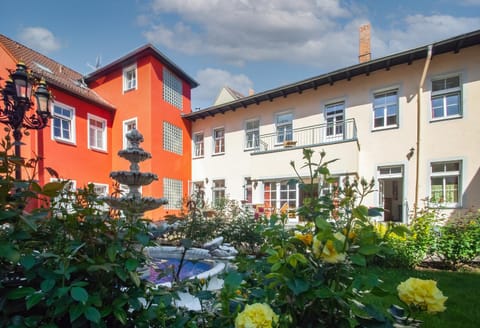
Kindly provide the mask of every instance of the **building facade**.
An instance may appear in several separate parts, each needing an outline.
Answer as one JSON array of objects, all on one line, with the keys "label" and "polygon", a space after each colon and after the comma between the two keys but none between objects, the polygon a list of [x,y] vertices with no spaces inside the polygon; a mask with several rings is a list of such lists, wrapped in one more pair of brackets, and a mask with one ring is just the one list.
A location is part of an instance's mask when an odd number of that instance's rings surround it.
[{"label": "building facade", "polygon": [[[480,30],[386,57],[372,60],[360,53],[361,63],[353,66],[184,115],[192,124],[192,188],[202,188],[211,202],[226,197],[264,208],[268,213],[283,208],[292,209],[290,216],[292,222],[298,221],[293,209],[301,205],[303,196],[297,183],[291,181],[296,175],[289,163],[294,160],[298,168],[303,164],[302,155],[303,148],[310,148],[317,152],[326,151],[326,160],[339,158],[329,169],[340,185],[346,176],[376,179],[375,192],[368,196],[364,205],[386,209],[379,220],[406,222],[415,210],[426,206],[438,208],[450,215],[480,208],[480,129],[478,125],[480,121]],[[299,169],[301,176],[308,176],[306,169]]]},{"label": "building facade", "polygon": [[168,214],[178,212],[187,193],[191,172],[191,122],[181,117],[191,112],[191,89],[199,85],[195,81],[152,45],[146,45],[103,67],[85,76],[5,36],[0,35],[0,57],[1,77],[5,79],[9,69],[14,69],[19,60],[24,62],[36,77],[45,79],[55,99],[49,126],[40,131],[32,131],[23,137],[22,155],[26,158],[39,157],[38,179],[41,184],[57,179],[47,168],[53,168],[61,179],[71,180],[71,187],[79,188],[93,182],[98,195],[110,194],[113,190],[109,173],[113,170],[129,170],[129,163],[117,156],[117,152],[127,146],[125,135],[131,128],[136,128],[143,134],[145,141],[141,146],[152,155],[152,159],[141,164],[141,171],[156,173],[159,179],[150,185],[142,188],[143,196],[168,197],[169,204],[146,215],[153,219],[159,219]]}]

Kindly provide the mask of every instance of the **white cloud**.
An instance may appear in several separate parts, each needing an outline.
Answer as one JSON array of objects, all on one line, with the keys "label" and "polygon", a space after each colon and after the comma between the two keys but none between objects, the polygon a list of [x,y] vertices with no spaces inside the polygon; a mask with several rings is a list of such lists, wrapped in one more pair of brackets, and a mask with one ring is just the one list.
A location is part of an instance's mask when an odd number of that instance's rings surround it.
[{"label": "white cloud", "polygon": [[27,27],[22,29],[20,33],[19,38],[23,43],[32,48],[42,53],[47,54],[60,49],[61,45],[60,41],[54,36],[52,32],[45,28],[41,27]]},{"label": "white cloud", "polygon": [[[233,0],[229,1],[207,0],[173,1],[167,0],[153,0],[152,11],[156,16],[151,18],[153,23],[145,35],[149,41],[190,55],[213,55],[228,63],[241,64],[247,61],[276,60],[298,61],[317,60],[320,53],[332,52],[330,37],[342,39],[342,49],[334,52],[344,57],[345,50],[343,46],[357,39],[357,26],[353,30],[347,29],[335,20],[350,18],[355,10],[351,5],[348,9],[342,7],[342,2],[335,0],[279,0],[275,1],[261,0]],[[167,18],[178,15],[179,21],[172,25]],[[353,48],[348,45],[347,50],[356,48],[356,42]]]},{"label": "white cloud", "polygon": [[214,101],[223,87],[227,86],[245,95],[248,95],[248,90],[252,88],[253,84],[251,80],[246,75],[242,74],[235,75],[227,71],[214,68],[206,68],[197,72],[195,79],[199,82],[200,86],[192,90],[192,99],[195,99],[196,104],[193,105],[196,107],[204,107],[211,106]]},{"label": "white cloud", "polygon": [[404,29],[377,31],[375,40],[372,42],[374,55],[380,56],[405,50],[459,35],[480,28],[480,17],[457,17],[446,15],[438,15],[426,16],[418,14],[405,17]]}]

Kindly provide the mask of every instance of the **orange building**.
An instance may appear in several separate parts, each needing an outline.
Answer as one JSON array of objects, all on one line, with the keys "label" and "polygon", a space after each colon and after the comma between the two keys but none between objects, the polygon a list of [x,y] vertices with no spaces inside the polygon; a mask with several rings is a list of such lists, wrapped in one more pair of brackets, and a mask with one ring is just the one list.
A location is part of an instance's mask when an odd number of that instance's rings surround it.
[{"label": "orange building", "polygon": [[0,35],[0,77],[4,80],[8,74],[7,69],[14,69],[18,61],[23,61],[36,77],[44,78],[55,99],[51,118],[47,127],[39,131],[33,131],[23,137],[22,155],[26,158],[38,156],[44,159],[39,162],[38,179],[43,184],[53,179],[45,168],[50,167],[56,170],[61,178],[70,180],[78,188],[92,182],[100,195],[112,193],[112,181],[109,177],[110,171],[129,170],[129,163],[116,155],[118,151],[126,147],[125,133],[136,127],[143,135],[145,140],[140,146],[152,154],[152,159],[141,163],[141,171],[156,173],[159,179],[148,186],[143,187],[142,195],[169,199],[169,204],[146,215],[153,219],[161,219],[164,215],[176,212],[181,208],[182,200],[188,193],[188,183],[191,178],[191,150],[190,121],[183,119],[182,114],[191,113],[191,89],[199,85],[195,81],[152,45],[148,44],[85,76],[5,36]]}]

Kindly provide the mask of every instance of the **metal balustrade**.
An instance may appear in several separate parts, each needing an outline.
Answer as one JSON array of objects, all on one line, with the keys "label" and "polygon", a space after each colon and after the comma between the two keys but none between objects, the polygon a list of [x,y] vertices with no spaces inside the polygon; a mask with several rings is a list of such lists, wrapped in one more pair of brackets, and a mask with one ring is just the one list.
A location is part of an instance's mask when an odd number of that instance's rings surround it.
[{"label": "metal balustrade", "polygon": [[254,149],[253,154],[286,150],[298,148],[302,148],[337,143],[352,141],[357,140],[357,131],[355,121],[354,119],[348,119],[348,120],[331,123],[327,123],[306,127],[294,129],[290,131],[283,131],[286,132],[282,134],[274,133],[260,135],[258,146]]}]

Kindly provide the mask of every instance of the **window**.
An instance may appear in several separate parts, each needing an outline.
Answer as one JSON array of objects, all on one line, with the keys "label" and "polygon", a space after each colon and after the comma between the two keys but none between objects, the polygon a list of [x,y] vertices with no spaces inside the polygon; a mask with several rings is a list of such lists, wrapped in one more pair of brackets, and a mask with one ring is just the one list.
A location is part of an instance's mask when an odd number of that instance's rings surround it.
[{"label": "window", "polygon": [[167,102],[179,109],[183,109],[183,92],[182,81],[167,69],[165,67],[163,70],[163,99]]},{"label": "window", "polygon": [[447,206],[455,206],[459,205],[460,197],[461,166],[461,161],[450,161],[448,162],[441,162],[431,163],[431,171],[430,175],[431,187],[430,202],[440,204]]},{"label": "window", "polygon": [[51,199],[52,206],[54,210],[54,213],[58,215],[62,213],[64,214],[69,213],[73,213],[74,209],[73,204],[75,197],[74,193],[76,192],[76,181],[74,180],[59,179],[55,178],[51,178],[49,182],[60,182],[65,183],[63,189],[57,197]]},{"label": "window", "polygon": [[225,194],[226,189],[225,184],[225,180],[221,179],[223,180],[213,180],[213,189],[212,187],[213,194],[212,192],[213,196],[212,203],[215,205],[219,205],[224,201],[226,197],[226,192]]},{"label": "window", "polygon": [[88,144],[90,149],[95,149],[105,151],[107,150],[107,135],[106,120],[102,118],[92,115],[88,114]]},{"label": "window", "polygon": [[252,181],[250,177],[248,177],[244,179],[244,199],[246,203],[251,204],[252,202]]},{"label": "window", "polygon": [[391,90],[374,94],[373,110],[374,120],[373,127],[376,128],[397,127],[398,123],[398,97],[397,90]]},{"label": "window", "polygon": [[202,198],[203,198],[205,190],[205,183],[202,181],[195,181],[191,183],[190,191],[190,195],[200,196],[200,193]]},{"label": "window", "polygon": [[326,129],[326,137],[329,139],[333,138],[337,139],[338,138],[342,139],[344,132],[344,116],[345,102],[337,102],[339,103],[327,104],[325,107],[325,119],[327,124]]},{"label": "window", "polygon": [[177,154],[182,156],[183,150],[183,134],[182,129],[167,122],[163,122],[163,149]]},{"label": "window", "polygon": [[166,209],[182,209],[183,189],[183,185],[181,180],[172,179],[168,178],[163,178],[163,193],[164,197],[168,200],[168,204],[162,206]]},{"label": "window", "polygon": [[198,132],[200,133],[194,133],[193,137],[194,147],[194,152],[193,154],[194,158],[204,157],[204,136],[203,132]]},{"label": "window", "polygon": [[285,141],[289,141],[293,140],[293,126],[292,122],[293,118],[293,114],[291,113],[282,113],[276,115],[276,127],[277,139],[277,143],[282,143]]},{"label": "window", "polygon": [[432,110],[432,119],[439,119],[451,117],[456,117],[461,115],[461,101],[460,76],[453,76],[446,78],[432,80],[432,92],[431,96]]},{"label": "window", "polygon": [[101,196],[108,196],[108,188],[109,186],[107,184],[93,183],[93,189],[96,195]]},{"label": "window", "polygon": [[257,118],[256,120],[252,120],[246,121],[245,126],[245,139],[246,137],[245,144],[245,148],[248,149],[258,148],[259,146],[259,121]]},{"label": "window", "polygon": [[137,127],[137,119],[135,118],[129,120],[123,121],[123,148],[125,149],[129,147],[131,145],[126,137],[127,133],[133,129],[136,129]]},{"label": "window", "polygon": [[297,202],[297,191],[296,186],[297,186],[296,182],[291,181],[285,182],[280,183],[280,209],[283,210],[288,211],[287,213],[289,218],[295,218],[296,214],[295,210]]},{"label": "window", "polygon": [[216,128],[218,129],[214,129],[213,133],[214,141],[213,139],[214,145],[214,154],[223,154],[225,151],[225,132],[224,128]]},{"label": "window", "polygon": [[123,91],[125,92],[130,90],[137,89],[137,68],[136,64],[123,68]]},{"label": "window", "polygon": [[75,143],[75,109],[71,107],[56,102],[54,105],[53,116],[53,120],[52,129],[53,139],[73,143]]}]

